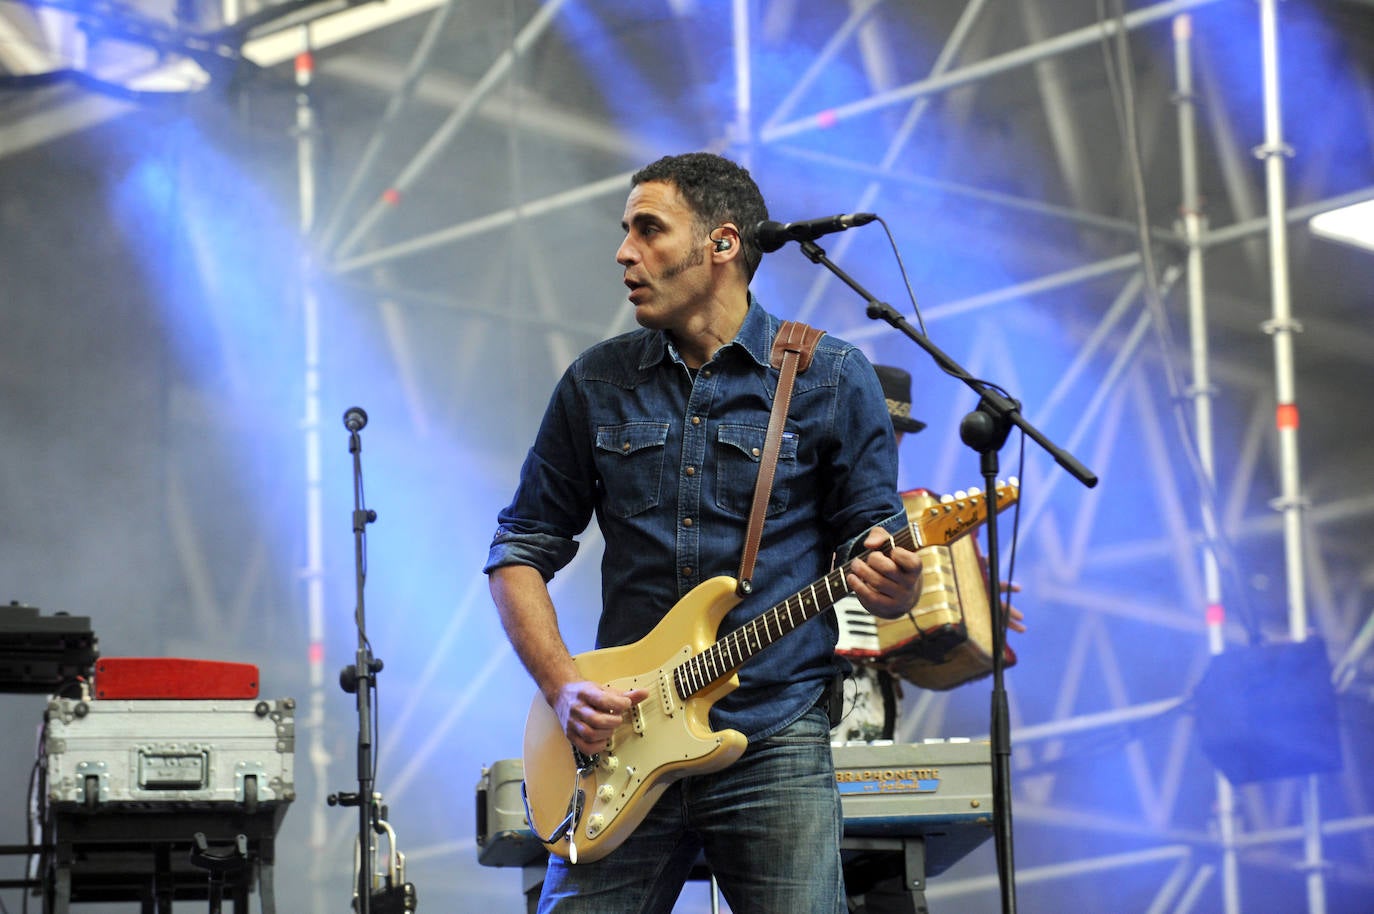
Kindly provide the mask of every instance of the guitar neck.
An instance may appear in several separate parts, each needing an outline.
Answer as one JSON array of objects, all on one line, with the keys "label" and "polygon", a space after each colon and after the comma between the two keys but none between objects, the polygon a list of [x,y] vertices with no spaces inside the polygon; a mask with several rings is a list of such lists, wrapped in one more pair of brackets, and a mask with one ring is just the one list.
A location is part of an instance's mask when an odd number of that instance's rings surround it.
[{"label": "guitar neck", "polygon": [[[674,670],[674,679],[679,695],[685,700],[719,679],[733,675],[744,663],[775,642],[833,606],[836,601],[852,592],[845,581],[853,561],[872,553],[867,551],[832,571],[795,594],[717,640],[714,644],[683,663]],[[908,524],[893,536],[893,544],[908,549],[919,548],[912,525]]]}]

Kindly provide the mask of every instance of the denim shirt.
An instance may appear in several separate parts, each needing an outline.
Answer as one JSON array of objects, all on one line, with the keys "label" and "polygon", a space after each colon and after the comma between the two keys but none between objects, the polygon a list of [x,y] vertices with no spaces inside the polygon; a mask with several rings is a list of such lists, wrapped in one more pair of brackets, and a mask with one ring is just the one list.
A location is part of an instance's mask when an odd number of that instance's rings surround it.
[{"label": "denim shirt", "polygon": [[[530,565],[548,580],[571,560],[593,513],[603,533],[602,606],[596,641],[598,649],[639,641],[692,588],[715,575],[737,576],[757,472],[779,374],[769,366],[772,341],[781,323],[751,296],[749,309],[735,340],[719,349],[693,376],[664,332],[639,329],[595,345],[580,356],[561,377],[524,464],[514,501],[501,512],[484,571],[511,564]],[[823,577],[875,524],[897,532],[907,521],[897,490],[896,446],[883,394],[870,362],[856,347],[828,335],[822,337],[809,370],[797,376],[753,577],[754,591],[726,616],[719,629],[721,636]],[[712,707],[711,726],[739,729],[750,741],[764,738],[792,722],[813,705],[836,670],[834,614],[824,613],[783,637],[740,667],[740,687]]]}]

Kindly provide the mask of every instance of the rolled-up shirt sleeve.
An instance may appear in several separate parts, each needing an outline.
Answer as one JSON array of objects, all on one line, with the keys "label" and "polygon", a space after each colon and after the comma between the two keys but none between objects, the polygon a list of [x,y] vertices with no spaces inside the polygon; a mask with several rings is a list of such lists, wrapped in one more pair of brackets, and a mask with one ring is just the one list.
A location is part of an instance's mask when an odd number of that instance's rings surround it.
[{"label": "rolled-up shirt sleeve", "polygon": [[867,527],[864,531],[847,540],[835,551],[834,562],[838,566],[858,557],[865,552],[863,542],[868,532],[874,526],[880,526],[894,536],[902,531],[910,522],[905,509]]},{"label": "rolled-up shirt sleeve", "polygon": [[525,458],[514,500],[500,512],[484,569],[485,574],[505,565],[521,564],[536,568],[547,582],[573,559],[579,547],[575,538],[585,530],[592,516],[597,483],[585,437],[575,431],[586,426],[580,418],[583,410],[570,374],[566,372],[552,395],[536,440]]}]

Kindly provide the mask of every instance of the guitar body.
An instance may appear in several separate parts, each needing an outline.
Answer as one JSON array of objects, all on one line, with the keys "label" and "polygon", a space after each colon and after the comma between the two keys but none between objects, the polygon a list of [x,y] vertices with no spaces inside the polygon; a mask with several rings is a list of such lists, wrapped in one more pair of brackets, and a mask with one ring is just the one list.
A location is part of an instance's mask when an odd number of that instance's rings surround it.
[{"label": "guitar body", "polygon": [[[584,678],[617,690],[644,689],[650,694],[630,711],[609,744],[585,773],[579,771],[572,747],[551,707],[537,693],[528,715],[524,744],[525,791],[531,825],[538,836],[554,836],[573,810],[575,797],[581,793],[582,805],[566,835],[544,846],[574,863],[601,859],[620,845],[643,819],[666,788],[687,775],[718,771],[733,763],[745,750],[748,741],[736,730],[711,731],[708,715],[713,704],[739,686],[737,669],[754,655],[829,608],[847,592],[847,563],[717,640],[717,631],[725,616],[740,602],[735,579],[723,575],[703,582],[681,599],[646,637],[631,645],[583,653],[573,659]],[[912,549],[949,542],[979,525],[988,513],[987,497],[973,489],[923,509],[905,529],[893,535],[892,544]],[[999,511],[1017,499],[1016,483],[996,490],[995,509]]]},{"label": "guitar body", "polygon": [[579,776],[572,748],[553,710],[539,693],[535,695],[526,724],[523,754],[526,795],[535,833],[550,835],[567,815],[574,785],[584,792],[584,807],[568,838],[546,845],[550,852],[577,862],[597,860],[615,850],[644,818],[665,789],[686,775],[712,772],[728,766],[744,752],[748,741],[736,730],[711,731],[707,714],[716,701],[739,686],[738,675],[725,676],[685,700],[679,697],[672,676],[673,669],[711,646],[726,614],[740,602],[733,577],[721,576],[702,582],[679,601],[647,636],[634,644],[582,653],[573,659],[585,678],[622,691],[642,687],[651,694],[631,711],[589,773]]}]

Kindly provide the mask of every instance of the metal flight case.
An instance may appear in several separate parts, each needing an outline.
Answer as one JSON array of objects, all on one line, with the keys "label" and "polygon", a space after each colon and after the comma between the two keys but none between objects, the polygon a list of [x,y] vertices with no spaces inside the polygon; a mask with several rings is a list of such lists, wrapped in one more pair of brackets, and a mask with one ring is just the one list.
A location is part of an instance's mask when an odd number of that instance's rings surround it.
[{"label": "metal flight case", "polygon": [[245,912],[254,881],[258,882],[263,914],[274,913],[272,882],[276,832],[294,797],[294,700],[127,700],[53,698],[46,706],[41,817],[47,851],[43,865],[45,914],[66,914],[71,903],[137,900],[148,914],[170,912],[172,900],[211,900],[213,909],[220,893],[232,900],[235,912]]}]

